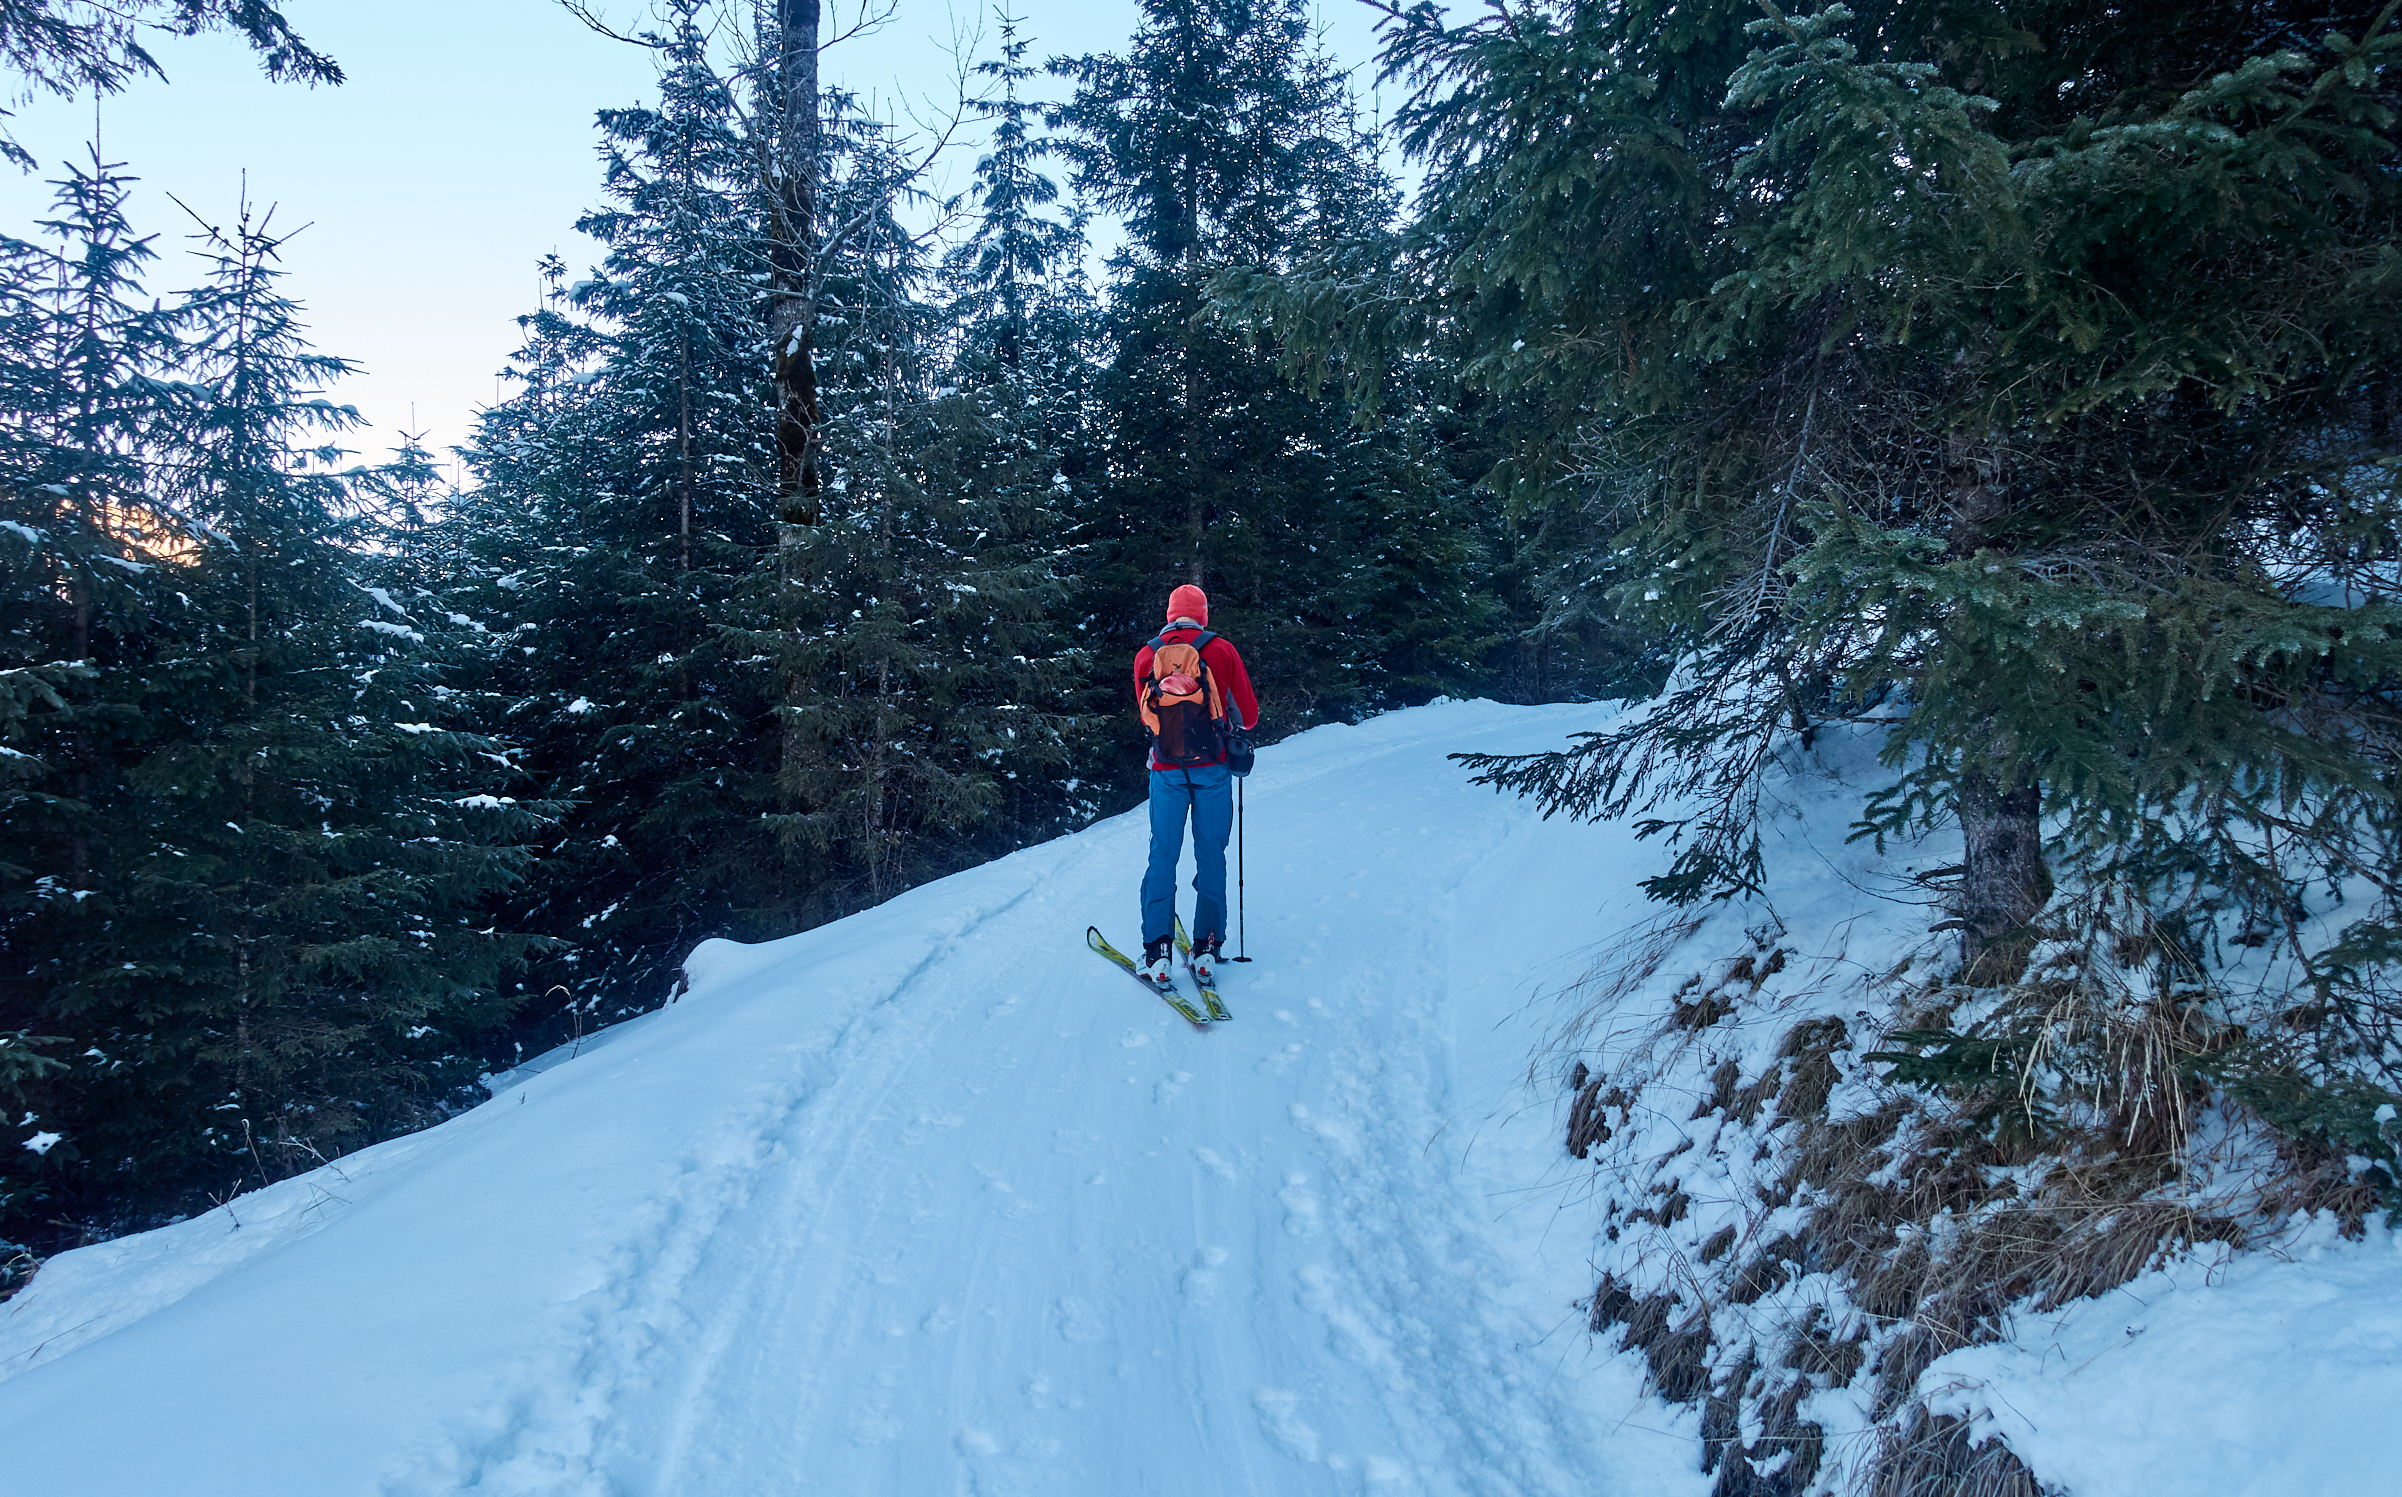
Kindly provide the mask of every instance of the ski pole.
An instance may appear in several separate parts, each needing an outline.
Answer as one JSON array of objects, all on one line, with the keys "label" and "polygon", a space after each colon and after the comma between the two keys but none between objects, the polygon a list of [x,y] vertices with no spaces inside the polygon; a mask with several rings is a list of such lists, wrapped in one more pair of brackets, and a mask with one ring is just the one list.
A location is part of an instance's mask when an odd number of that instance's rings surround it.
[{"label": "ski pole", "polygon": [[1238,778],[1236,782],[1238,809],[1238,937],[1239,953],[1233,960],[1237,962],[1247,962],[1251,960],[1247,955],[1247,929],[1244,868],[1244,840],[1243,831],[1244,781]]}]

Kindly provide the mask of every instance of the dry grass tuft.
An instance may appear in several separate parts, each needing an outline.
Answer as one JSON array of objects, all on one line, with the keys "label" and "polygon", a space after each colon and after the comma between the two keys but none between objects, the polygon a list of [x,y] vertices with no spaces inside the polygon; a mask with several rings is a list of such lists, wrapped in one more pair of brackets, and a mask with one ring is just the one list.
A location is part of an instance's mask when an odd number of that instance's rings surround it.
[{"label": "dry grass tuft", "polygon": [[[1759,996],[1786,953],[1756,933],[1753,951],[1706,967],[1660,997],[1649,1024],[1608,1035],[1609,1078],[1578,1060],[1572,1071],[1565,1148],[1580,1160],[1605,1143],[1652,1150],[1645,1158],[1609,1157],[1608,1169],[1649,1171],[1637,1209],[1611,1208],[1621,1267],[1603,1275],[1589,1304],[1591,1329],[1642,1355],[1660,1397],[1700,1407],[1705,1469],[1715,1473],[1715,1497],[1794,1497],[1833,1485],[1882,1497],[2041,1497],[2034,1474],[1997,1440],[1971,1444],[1967,1424],[1927,1414],[1917,1387],[1941,1355],[2001,1335],[2014,1306],[2047,1310],[2119,1287],[2176,1254],[2210,1244],[2244,1245],[2276,1199],[2205,1200],[2193,1185],[2188,1149],[2209,1095],[2192,1081],[2191,1058],[2224,1041],[2181,995],[2136,991],[2126,957],[2159,952],[2155,932],[2099,929],[2079,943],[2055,936],[2026,982],[2002,991],[1907,981],[1907,962],[1883,983],[1886,1011],[1910,1016],[1895,1029],[2010,1038],[1992,1075],[1971,1072],[1960,1085],[1894,1085],[1852,1059],[1852,1026],[1823,1010],[1788,1024],[1757,1075],[1716,1040],[1780,1010]],[[1862,1378],[1875,1421],[1868,1467],[1826,1468],[1826,1433],[1798,1413],[1812,1391],[1859,1386]],[[2369,1208],[2374,1192],[2353,1185],[2340,1160],[2310,1162],[2297,1145],[2283,1209]],[[1676,1118],[1674,1147],[1647,1144],[1665,1116]],[[1673,1115],[1646,1099],[1655,1082],[1680,1099]],[[1733,1187],[1749,1216],[1729,1225],[1723,1208]],[[1656,946],[1643,946],[1642,982],[1664,963]],[[1572,1032],[1592,1040],[1604,1027],[1590,1010]],[[1768,1165],[1766,1176],[1729,1173],[1741,1159]],[[1602,1006],[1636,984],[1614,983]]]},{"label": "dry grass tuft", "polygon": [[1791,1065],[1791,1076],[1777,1097],[1776,1114],[1783,1119],[1824,1119],[1828,1097],[1842,1076],[1832,1057],[1835,1050],[1849,1048],[1848,1028],[1840,1018],[1828,1017],[1801,1023],[1789,1031],[1777,1054]]},{"label": "dry grass tuft", "polygon": [[1870,1476],[1868,1497],[2046,1497],[2045,1489],[2028,1468],[1996,1438],[1971,1446],[1966,1422],[1950,1416],[1929,1415],[1920,1409],[1899,1431],[1887,1435]]},{"label": "dry grass tuft", "polygon": [[41,1265],[30,1249],[16,1243],[0,1242],[0,1303],[4,1303],[28,1286]]}]

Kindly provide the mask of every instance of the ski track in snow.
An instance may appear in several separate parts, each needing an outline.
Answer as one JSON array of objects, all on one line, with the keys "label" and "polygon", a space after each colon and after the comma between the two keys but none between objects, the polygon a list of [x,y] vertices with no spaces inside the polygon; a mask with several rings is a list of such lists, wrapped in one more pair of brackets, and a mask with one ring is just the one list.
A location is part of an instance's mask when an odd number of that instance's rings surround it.
[{"label": "ski track in snow", "polygon": [[1140,812],[928,886],[826,928],[754,948],[712,941],[693,954],[691,994],[452,1121],[168,1229],[58,1258],[0,1317],[0,1492],[696,1494],[1436,1494],[1699,1493],[1690,1419],[1643,1397],[1640,1363],[1595,1345],[1572,1302],[1591,1290],[1590,1231],[1558,1148],[1559,1098],[1526,1090],[1527,1062],[1557,1011],[1536,996],[1574,975],[1600,915],[1658,860],[1617,830],[1541,821],[1525,803],[1470,786],[1448,751],[1549,748],[1603,710],[1447,704],[1305,735],[1265,751],[1249,787],[1249,964],[1227,969],[1232,1022],[1200,1035],[1081,947],[1086,922],[1131,942],[1144,841]]}]

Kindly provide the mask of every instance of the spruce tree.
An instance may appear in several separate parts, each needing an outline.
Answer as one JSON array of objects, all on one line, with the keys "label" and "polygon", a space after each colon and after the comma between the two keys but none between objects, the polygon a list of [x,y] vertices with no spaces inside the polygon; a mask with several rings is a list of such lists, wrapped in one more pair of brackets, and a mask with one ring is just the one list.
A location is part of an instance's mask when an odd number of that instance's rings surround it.
[{"label": "spruce tree", "polygon": [[[1058,529],[1047,445],[1027,424],[1043,386],[1026,368],[1027,333],[1015,333],[1020,368],[990,367],[971,351],[956,368],[946,347],[943,310],[923,297],[933,276],[921,249],[893,214],[904,171],[885,129],[845,112],[828,133],[836,152],[825,199],[838,219],[858,226],[826,268],[821,311],[827,483],[824,522],[789,549],[804,587],[794,616],[805,705],[794,712],[785,786],[797,803],[784,827],[817,853],[825,880],[816,896],[829,911],[869,903],[1013,845],[1009,834],[1057,826],[1073,797],[1041,788],[1064,764],[1071,730],[1068,682],[1083,661],[1058,610]],[[964,348],[1007,348],[1013,335],[971,319]],[[1012,297],[970,280],[970,298],[1007,320]],[[1002,264],[1033,304],[1024,258]]]},{"label": "spruce tree", "polygon": [[[181,361],[180,317],[144,297],[140,279],[156,252],[124,217],[130,179],[95,155],[89,170],[69,165],[43,228],[53,247],[11,240],[0,245],[0,502],[0,560],[6,564],[5,658],[0,663],[0,875],[0,1038],[0,1096],[31,1140],[61,1132],[51,1089],[33,1084],[68,1071],[77,1029],[51,1006],[42,943],[73,930],[103,871],[120,863],[128,831],[108,790],[158,729],[144,709],[141,681],[160,636],[152,605],[179,606],[158,561],[189,546],[189,537],[156,505],[147,462],[166,417],[158,376]],[[14,1223],[46,1207],[45,1177],[71,1164],[46,1145],[12,1169],[0,1188],[0,1217]]]},{"label": "spruce tree", "polygon": [[[440,1116],[478,1069],[463,1040],[495,1016],[495,977],[513,942],[490,929],[477,906],[519,871],[527,812],[498,795],[485,741],[460,732],[405,605],[360,580],[349,548],[364,539],[330,431],[356,419],[315,390],[341,363],[307,351],[292,303],[277,290],[276,237],[249,219],[207,238],[208,283],[161,314],[143,309],[117,188],[103,172],[66,183],[67,212],[51,226],[71,248],[37,312],[49,346],[83,351],[24,426],[62,478],[37,486],[62,533],[83,535],[83,557],[131,579],[131,597],[66,588],[34,650],[88,646],[93,696],[63,692],[24,724],[43,778],[7,807],[32,864],[8,879],[6,1029],[66,1039],[71,1063],[23,1087],[47,1146],[7,1165],[7,1226],[41,1243],[143,1223]],[[75,552],[37,549],[36,574]]]},{"label": "spruce tree", "polygon": [[1080,206],[1062,210],[1058,184],[1044,167],[1058,144],[1039,129],[1045,107],[1022,92],[1042,73],[1028,60],[1034,43],[1003,13],[1000,56],[979,66],[1001,91],[982,105],[994,134],[975,171],[973,229],[946,257],[939,280],[949,380],[936,396],[942,437],[929,465],[934,485],[957,491],[976,542],[970,559],[987,567],[976,594],[1018,599],[1017,634],[1029,656],[1056,666],[1013,684],[1033,695],[1014,710],[1042,713],[1057,752],[1012,759],[998,769],[1004,809],[984,827],[979,843],[998,849],[1083,824],[1101,810],[1094,764],[1108,750],[1107,722],[1086,710],[1094,661],[1073,615],[1074,581],[1084,562],[1075,537],[1079,516],[1091,505],[1096,459],[1092,409],[1098,312],[1083,268],[1086,216]]},{"label": "spruce tree", "polygon": [[1514,482],[1588,492],[1618,523],[1591,566],[1687,668],[1656,713],[1562,754],[1485,767],[1560,807],[1615,814],[1680,800],[1688,809],[1645,823],[1682,843],[1655,890],[1685,900],[1757,883],[1753,797],[1764,754],[1832,717],[1883,717],[1903,788],[1870,808],[1876,829],[1956,818],[1970,846],[1957,908],[1966,971],[1990,981],[2017,973],[2052,880],[2039,853],[2047,814],[2056,852],[2161,877],[2180,861],[2277,904],[2256,838],[2295,817],[2330,868],[2382,865],[2387,582],[2392,313],[2376,247],[2392,235],[2391,7],[2112,8],[2085,4],[1864,5],[1793,16],[1726,4],[1541,7],[1453,29],[1424,7],[1402,19],[1386,61],[1421,88],[1403,121],[1429,168],[1425,215],[1402,236],[1354,241],[1249,303],[1287,336],[1342,350],[1363,379],[1382,357],[1455,339],[1475,380],[1522,411]]},{"label": "spruce tree", "polygon": [[[336,61],[312,49],[291,27],[277,7],[262,0],[119,0],[103,6],[72,0],[13,0],[0,10],[0,59],[32,88],[70,99],[89,87],[97,96],[119,92],[141,75],[166,76],[144,43],[151,34],[189,36],[212,30],[231,30],[251,46],[269,78],[339,85],[345,76]],[[0,157],[29,170],[36,163],[14,139],[0,132]]]},{"label": "spruce tree", "polygon": [[1285,379],[1275,350],[1206,317],[1211,277],[1235,265],[1281,270],[1312,251],[1381,226],[1395,199],[1356,120],[1342,75],[1314,44],[1305,8],[1282,0],[1150,0],[1127,52],[1054,63],[1077,87],[1056,115],[1086,199],[1125,218],[1128,244],[1114,259],[1103,329],[1110,357],[1097,386],[1104,460],[1084,538],[1090,548],[1078,611],[1115,642],[1093,700],[1120,727],[1118,761],[1130,777],[1139,762],[1122,663],[1158,627],[1164,597],[1179,582],[1199,582],[1212,594],[1212,623],[1242,642],[1272,730],[1422,699],[1471,679],[1477,623],[1490,602],[1474,579],[1481,553],[1467,527],[1423,521],[1451,515],[1464,493],[1398,426],[1363,435],[1337,402]]},{"label": "spruce tree", "polygon": [[660,40],[657,104],[600,112],[606,202],[578,225],[609,248],[592,276],[568,286],[564,265],[548,263],[549,304],[524,321],[528,339],[510,368],[522,389],[486,414],[468,456],[479,482],[446,528],[466,560],[447,605],[477,623],[475,684],[500,709],[491,729],[515,742],[539,786],[569,806],[514,917],[559,945],[527,978],[538,1027],[613,1018],[660,1002],[685,951],[708,935],[761,939],[793,929],[808,873],[786,857],[769,818],[778,808],[773,657],[773,471],[755,162],[737,123],[733,88],[711,63],[703,5],[675,5]]}]

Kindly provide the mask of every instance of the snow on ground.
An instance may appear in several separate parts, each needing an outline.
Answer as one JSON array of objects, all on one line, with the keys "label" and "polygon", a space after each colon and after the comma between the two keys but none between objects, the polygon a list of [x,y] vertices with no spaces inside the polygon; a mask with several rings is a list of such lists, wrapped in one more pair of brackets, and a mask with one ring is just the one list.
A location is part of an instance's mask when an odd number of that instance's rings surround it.
[{"label": "snow on ground", "polygon": [[2040,1474],[2065,1473],[2076,1497],[2140,1497],[2188,1493],[2213,1497],[2294,1497],[2393,1490],[2402,1453],[2402,1238],[2375,1224],[2361,1243],[2344,1243],[2323,1217],[2278,1249],[2228,1256],[2222,1250],[2166,1266],[2098,1298],[2073,1303],[2052,1314],[2020,1316],[2012,1342],[1965,1349],[1940,1358],[1920,1379],[1932,1408],[1973,1418],[1978,1439],[1996,1433]]},{"label": "snow on ground", "polygon": [[[1676,1110],[1613,1141],[1620,1163],[1564,1156],[1559,1064],[1585,1045],[1610,1071],[1701,962],[1748,1006],[1707,1034],[1752,1076],[1791,1023],[1822,1011],[1877,1037],[1863,983],[1927,941],[1902,875],[1949,843],[1876,854],[1844,838],[1873,765],[1865,740],[1834,734],[1784,760],[1764,802],[1773,908],[1716,905],[1620,1008],[1577,1027],[1557,993],[1614,961],[1634,960],[1662,912],[1635,889],[1667,856],[1618,827],[1542,821],[1525,802],[1471,787],[1447,752],[1544,750],[1606,718],[1602,708],[1449,703],[1305,734],[1264,751],[1249,787],[1249,965],[1228,969],[1234,1023],[1201,1035],[1082,947],[1087,922],[1131,945],[1145,833],[1138,813],[942,881],[825,928],[758,947],[705,943],[684,1001],[513,1072],[489,1105],[166,1229],[57,1257],[0,1315],[0,1494],[782,1494],[1314,1494],[1700,1497],[1696,1412],[1649,1396],[1642,1359],[1589,1334],[1577,1305],[1635,1241],[1601,1242],[1602,1205],[1684,1151],[1696,1235],[1747,1202],[1744,1153],[1715,1194],[1692,1183],[1717,1148]],[[2389,1232],[2346,1244],[2313,1227],[2280,1251],[2185,1261],[1939,1360],[1920,1383],[1938,1408],[1972,1416],[2071,1497],[2347,1493],[2390,1487],[2402,1363],[2402,1262]],[[1861,1410],[1827,1425],[1834,1463],[1856,1475],[1873,1439]],[[1728,971],[1744,949],[1792,951],[1774,980]]]},{"label": "snow on ground", "polygon": [[167,1229],[58,1257],[0,1316],[0,1489],[81,1494],[586,1493],[1497,1494],[1700,1493],[1690,1418],[1644,1396],[1639,1360],[1604,1355],[1572,1303],[1592,1289],[1593,1221],[1558,1147],[1558,1098],[1526,1089],[1529,1054],[1557,1020],[1538,992],[1566,981],[1658,857],[1619,830],[1540,821],[1525,803],[1468,786],[1447,751],[1549,748],[1600,711],[1445,703],[1351,728],[1322,728],[1265,751],[1249,787],[1249,966],[1229,969],[1233,1024],[1200,1035],[1082,947],[1087,922],[1131,944],[1144,831],[1130,816],[928,886],[838,924],[756,948],[710,942],[693,955],[691,994],[455,1119]]}]

